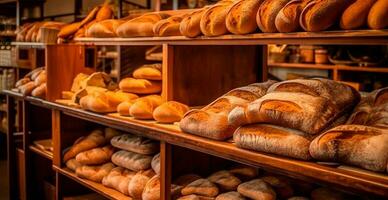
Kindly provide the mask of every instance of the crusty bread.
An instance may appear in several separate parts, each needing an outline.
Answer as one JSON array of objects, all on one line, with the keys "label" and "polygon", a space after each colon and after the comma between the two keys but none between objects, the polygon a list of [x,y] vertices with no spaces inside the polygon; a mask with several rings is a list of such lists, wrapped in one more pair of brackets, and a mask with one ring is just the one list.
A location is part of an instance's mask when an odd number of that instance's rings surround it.
[{"label": "crusty bread", "polygon": [[202,16],[206,9],[207,8],[203,8],[194,11],[183,18],[180,24],[180,33],[185,36],[188,37],[195,37],[200,35],[201,34],[200,23]]},{"label": "crusty bread", "polygon": [[118,166],[120,166],[126,168],[130,170],[137,171],[149,169],[151,168],[151,162],[153,157],[151,156],[136,153],[122,150],[120,150],[112,155],[112,162]]},{"label": "crusty bread", "polygon": [[357,166],[370,170],[382,172],[386,170],[388,161],[388,144],[388,133],[387,129],[383,129],[360,125],[343,125],[334,128],[320,135],[313,140],[310,146],[310,153],[312,157],[318,160],[323,161],[339,162]]},{"label": "crusty bread", "polygon": [[159,143],[155,141],[142,137],[129,134],[124,134],[122,135],[116,136],[112,138],[111,143],[114,147],[124,150],[133,152],[146,155],[151,155],[157,153],[159,150]]},{"label": "crusty bread", "polygon": [[153,158],[151,162],[151,166],[155,173],[159,175],[160,175],[160,153],[159,153],[157,154],[153,157]]},{"label": "crusty bread", "polygon": [[[244,105],[264,95],[269,87],[275,81],[268,81],[264,83],[252,84],[248,86],[235,89],[230,91],[210,104],[199,110],[197,109],[191,110],[185,114],[184,118],[180,122],[180,128],[185,132],[206,137],[213,139],[220,140],[224,140],[231,137],[233,133],[237,126],[230,126],[228,123],[228,115],[231,110],[235,107],[240,105]],[[211,129],[208,127],[212,127]]]},{"label": "crusty bread", "polygon": [[153,118],[157,121],[161,123],[170,123],[179,122],[183,117],[185,113],[189,110],[188,106],[178,102],[174,101],[169,101],[162,104],[156,108],[153,112]]},{"label": "crusty bread", "polygon": [[63,161],[65,162],[72,158],[74,158],[78,153],[92,149],[102,145],[106,142],[105,140],[104,133],[100,130],[97,129],[97,130],[92,131],[88,136],[79,138],[68,151],[64,154]]},{"label": "crusty bread", "polygon": [[223,193],[217,196],[215,200],[246,200],[246,198],[239,193],[235,191],[230,191],[232,192]]},{"label": "crusty bread", "polygon": [[29,77],[25,77],[23,78],[22,78],[15,83],[15,87],[17,88],[29,82],[31,82],[31,79]]},{"label": "crusty bread", "polygon": [[135,199],[140,199],[142,198],[142,194],[147,183],[155,174],[153,170],[151,169],[147,170],[138,172],[133,176],[128,185],[128,192],[131,197]]},{"label": "crusty bread", "polygon": [[122,116],[130,116],[129,109],[130,111],[130,108],[136,100],[131,100],[133,101],[125,101],[121,103],[117,106],[117,112]]},{"label": "crusty bread", "polygon": [[72,23],[67,25],[63,27],[62,27],[57,36],[64,39],[76,33],[82,26],[81,22],[74,22],[76,23]]},{"label": "crusty bread", "polygon": [[110,96],[108,95],[104,92],[94,92],[94,93],[86,95],[80,99],[80,105],[83,109],[88,110],[93,112],[102,113],[116,112],[116,107],[117,105],[110,104]]},{"label": "crusty bread", "polygon": [[225,20],[229,9],[233,2],[232,0],[224,0],[226,1],[221,1],[205,10],[201,18],[200,25],[201,32],[206,36],[217,36],[222,35],[228,33],[226,26]]},{"label": "crusty bread", "polygon": [[369,12],[367,22],[368,20],[368,26],[373,29],[383,29],[387,27],[388,27],[388,19],[387,21],[388,15],[388,11],[387,13],[388,5],[388,0],[378,0],[372,7]]},{"label": "crusty bread", "polygon": [[117,28],[116,33],[119,37],[139,37],[150,36],[154,36],[153,27],[157,22],[170,16],[166,14],[156,13],[149,13],[130,20],[122,24]]},{"label": "crusty bread", "polygon": [[162,89],[162,86],[161,81],[154,81],[143,79],[127,78],[125,78],[121,80],[119,84],[119,88],[123,91],[138,94],[151,94],[160,93]]},{"label": "crusty bread", "polygon": [[144,97],[140,98],[134,102],[134,103],[130,108],[130,115],[138,119],[153,119],[153,113],[155,109],[163,103],[163,99],[158,95],[151,95]]},{"label": "crusty bread", "polygon": [[35,97],[41,98],[45,98],[46,95],[47,85],[46,83],[43,83],[41,84],[32,90],[31,95]]},{"label": "crusty bread", "polygon": [[275,21],[276,17],[281,9],[286,5],[289,0],[275,0],[277,1],[269,0],[264,0],[262,4],[260,6],[257,13],[256,17],[256,21],[258,26],[262,32],[267,33],[271,33],[278,32],[278,31],[275,25]]},{"label": "crusty bread", "polygon": [[338,191],[331,189],[322,187],[314,190],[311,193],[311,199],[314,200],[329,200],[327,199],[334,200],[343,200],[351,198],[350,196]]},{"label": "crusty bread", "polygon": [[21,93],[25,96],[28,95],[32,94],[31,93],[36,87],[35,83],[32,81],[31,81],[27,83],[18,87],[18,89],[20,92]]},{"label": "crusty bread", "polygon": [[268,176],[261,177],[261,179],[271,185],[274,190],[275,190],[277,198],[282,199],[287,199],[293,196],[294,192],[294,191],[289,180],[285,177],[279,176],[270,176],[272,175]]},{"label": "crusty bread", "polygon": [[97,22],[103,21],[104,20],[111,19],[113,16],[113,11],[108,3],[104,3],[101,7],[96,14],[96,17],[95,18]]},{"label": "crusty bread", "polygon": [[261,179],[256,179],[243,183],[238,186],[237,191],[244,196],[252,199],[259,200],[257,199],[264,200],[275,200],[276,198],[276,194],[275,192],[270,185]]},{"label": "crusty bread", "polygon": [[184,195],[189,195],[194,194],[209,197],[214,197],[218,195],[219,191],[219,190],[215,184],[206,179],[199,179],[189,184],[181,190],[181,194]]},{"label": "crusty bread", "polygon": [[267,124],[251,124],[253,125],[243,126],[236,130],[233,137],[235,142],[237,146],[241,148],[254,150],[256,151],[270,153],[290,157],[306,160],[312,159],[309,152],[309,146],[313,138],[312,136],[307,134],[300,131],[294,130],[287,128],[280,127]]},{"label": "crusty bread", "polygon": [[80,153],[76,155],[76,161],[82,165],[97,165],[107,163],[109,160],[110,162],[111,157],[114,152],[114,148],[112,146],[108,145],[107,146],[94,148]]},{"label": "crusty bread", "polygon": [[363,27],[367,22],[368,15],[370,10],[373,5],[377,0],[355,0],[350,6],[345,9],[341,17],[340,24],[341,28],[346,30],[351,29],[355,29]]},{"label": "crusty bread", "polygon": [[228,171],[237,177],[241,180],[251,180],[258,176],[259,172],[260,171],[256,168],[248,166],[243,166],[245,165],[241,166],[235,166]]},{"label": "crusty bread", "polygon": [[183,19],[182,16],[172,16],[168,18],[161,20],[154,25],[153,28],[154,35],[157,36],[163,37],[168,36],[177,36],[181,35],[179,28],[180,27],[180,23],[182,20]]},{"label": "crusty bread", "polygon": [[108,175],[111,170],[115,167],[111,162],[101,165],[93,166],[86,166],[86,165],[76,168],[76,175],[81,178],[83,178],[99,183],[101,183],[103,178]]},{"label": "crusty bread", "polygon": [[162,64],[158,63],[154,64],[147,64],[140,67],[136,69],[133,73],[133,77],[137,79],[157,80],[162,80]]},{"label": "crusty bread", "polygon": [[240,180],[231,173],[228,171],[224,170],[213,173],[207,179],[212,182],[216,184],[221,191],[234,191],[238,188],[237,187],[241,182]]},{"label": "crusty bread", "polygon": [[213,197],[199,196],[201,195],[190,194],[192,195],[187,195],[179,197],[177,200],[215,200],[215,198]]},{"label": "crusty bread", "polygon": [[38,86],[42,84],[47,82],[47,75],[46,70],[43,70],[37,77],[33,79],[36,86]]},{"label": "crusty bread", "polygon": [[76,171],[77,168],[83,165],[81,165],[81,164],[76,161],[77,160],[73,158],[69,160],[66,162],[66,167],[72,170],[72,171]]},{"label": "crusty bread", "polygon": [[291,0],[280,10],[275,19],[275,23],[276,29],[280,32],[292,32],[296,31],[300,29],[299,18],[302,11],[307,4],[307,3],[311,1],[312,0]]},{"label": "crusty bread", "polygon": [[87,38],[88,37],[105,38],[113,37],[116,37],[116,29],[125,21],[112,19],[107,19],[93,24],[87,29],[85,34]]},{"label": "crusty bread", "polygon": [[263,0],[240,0],[234,4],[229,10],[226,19],[226,26],[229,32],[233,33],[234,34],[246,34],[254,32],[258,29],[256,21],[256,15],[259,8]]},{"label": "crusty bread", "polygon": [[145,186],[143,191],[142,194],[142,200],[158,200],[160,199],[160,195],[161,189],[160,179],[159,175],[156,175],[150,179]]},{"label": "crusty bread", "polygon": [[131,171],[121,167],[116,167],[112,169],[109,174],[102,179],[102,184],[107,187],[113,188],[117,190],[126,195],[129,195],[128,190],[128,185],[130,181],[136,173],[136,172]]},{"label": "crusty bread", "polygon": [[339,20],[343,12],[352,1],[353,0],[322,0],[320,1],[313,1],[309,2],[303,10],[300,17],[300,24],[302,28],[306,31],[312,32],[323,31],[327,29]]}]

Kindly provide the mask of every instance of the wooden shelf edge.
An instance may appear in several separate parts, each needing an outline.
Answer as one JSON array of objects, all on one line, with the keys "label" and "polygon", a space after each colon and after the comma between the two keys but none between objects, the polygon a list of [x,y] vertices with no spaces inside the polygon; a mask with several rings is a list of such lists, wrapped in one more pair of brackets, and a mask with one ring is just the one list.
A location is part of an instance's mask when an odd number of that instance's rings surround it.
[{"label": "wooden shelf edge", "polygon": [[121,193],[120,192],[110,188],[104,186],[100,183],[98,183],[84,179],[77,177],[74,172],[67,168],[60,168],[54,165],[53,164],[53,169],[59,173],[77,182],[86,187],[91,189],[96,192],[110,199],[121,200],[125,199],[132,200],[132,198]]},{"label": "wooden shelf edge", "polygon": [[388,67],[368,67],[348,66],[343,65],[325,64],[304,63],[276,63],[270,62],[269,61],[268,66],[272,68],[287,68],[304,69],[308,69],[329,70],[348,71],[367,72],[384,73],[388,73]]},{"label": "wooden shelf edge", "polygon": [[29,148],[31,151],[37,153],[37,154],[46,158],[50,160],[53,160],[53,153],[48,151],[43,150],[38,147],[34,145],[30,145]]}]

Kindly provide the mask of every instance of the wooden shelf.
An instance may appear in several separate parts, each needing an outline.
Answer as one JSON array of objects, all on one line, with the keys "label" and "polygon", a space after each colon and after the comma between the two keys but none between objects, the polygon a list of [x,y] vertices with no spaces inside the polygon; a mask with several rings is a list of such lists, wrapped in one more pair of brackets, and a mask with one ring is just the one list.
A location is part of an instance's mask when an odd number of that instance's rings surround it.
[{"label": "wooden shelf", "polygon": [[74,43],[80,44],[97,45],[160,45],[164,44],[181,45],[254,45],[277,44],[350,44],[381,45],[388,44],[388,30],[353,30],[351,31],[335,31],[313,32],[280,33],[258,33],[246,35],[226,35],[215,37],[209,37],[203,36],[195,38],[189,38],[182,36],[158,37],[119,38],[78,38],[74,40]]},{"label": "wooden shelf", "polygon": [[346,71],[361,72],[365,72],[384,73],[388,73],[388,67],[368,67],[348,66],[341,65],[321,64],[317,64],[311,63],[313,64],[307,63],[268,63],[268,66],[272,68],[290,68],[305,69],[309,69],[330,70]]},{"label": "wooden shelf", "polygon": [[348,66],[336,66],[337,70],[342,71],[365,72],[383,73],[388,73],[388,67],[366,67]]},{"label": "wooden shelf", "polygon": [[63,175],[85,186],[106,197],[110,199],[121,200],[126,199],[131,200],[133,199],[113,189],[105,187],[102,184],[91,181],[77,177],[74,172],[67,168],[62,169],[55,166],[53,166],[54,170]]},{"label": "wooden shelf", "polygon": [[11,42],[11,45],[17,46],[21,48],[31,48],[44,49],[48,44],[37,42]]},{"label": "wooden shelf", "polygon": [[50,160],[53,160],[53,153],[49,151],[43,150],[38,147],[34,145],[30,145],[29,148],[31,151],[37,153],[37,154],[46,158]]},{"label": "wooden shelf", "polygon": [[10,90],[3,90],[2,93],[6,95],[8,95],[16,99],[16,100],[20,100],[24,99],[24,96],[20,93]]},{"label": "wooden shelf", "polygon": [[374,194],[384,196],[388,196],[388,175],[384,174],[379,174],[359,169],[358,171],[321,165],[314,162],[301,161],[269,154],[256,152],[237,148],[233,143],[222,141],[216,141],[181,132],[178,126],[159,124],[152,121],[136,120],[132,118],[124,117],[120,117],[116,114],[102,115],[49,102],[46,102],[47,106],[60,111],[65,114],[71,116],[125,131],[144,136],[154,139],[164,141],[171,144],[191,149],[213,155],[238,162],[278,172],[285,175],[334,187],[341,188],[345,190],[352,190],[359,193]]}]

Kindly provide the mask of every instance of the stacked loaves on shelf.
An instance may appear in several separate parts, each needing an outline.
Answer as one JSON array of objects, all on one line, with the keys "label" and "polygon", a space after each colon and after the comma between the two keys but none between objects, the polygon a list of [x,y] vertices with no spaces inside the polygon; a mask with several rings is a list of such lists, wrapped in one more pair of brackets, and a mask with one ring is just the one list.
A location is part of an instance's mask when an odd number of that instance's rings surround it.
[{"label": "stacked loaves on shelf", "polygon": [[14,90],[24,95],[25,96],[31,95],[40,98],[45,98],[46,94],[47,87],[46,85],[47,79],[47,75],[45,70],[43,66],[42,68],[37,68],[33,70],[22,78],[16,82]]},{"label": "stacked loaves on shelf", "polygon": [[66,25],[65,23],[52,21],[42,21],[44,22],[40,22],[28,23],[24,24],[20,27],[18,29],[16,32],[17,38],[16,36],[16,41],[21,42],[43,42],[42,39],[42,28],[45,28],[59,30]]}]

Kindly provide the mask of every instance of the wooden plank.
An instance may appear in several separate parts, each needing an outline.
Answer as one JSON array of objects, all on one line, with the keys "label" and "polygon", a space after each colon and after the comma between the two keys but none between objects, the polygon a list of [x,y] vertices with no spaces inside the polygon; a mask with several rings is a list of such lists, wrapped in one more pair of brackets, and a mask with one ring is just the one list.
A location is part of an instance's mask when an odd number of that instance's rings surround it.
[{"label": "wooden plank", "polygon": [[45,150],[39,149],[41,148],[34,146],[36,145],[31,145],[29,146],[29,150],[30,150],[35,153],[41,156],[50,160],[54,159],[53,158],[53,153]]},{"label": "wooden plank", "polygon": [[268,66],[271,68],[289,68],[306,69],[311,69],[328,70],[333,70],[335,69],[335,65],[321,64],[317,64],[299,63],[268,63]]},{"label": "wooden plank", "polygon": [[161,195],[161,200],[168,200],[172,199],[171,196],[171,190],[172,170],[172,164],[171,145],[163,141],[160,144],[160,172],[161,192],[160,197]]},{"label": "wooden plank", "polygon": [[174,47],[166,44],[163,44],[162,51],[163,55],[162,68],[162,93],[161,95],[164,100],[169,101],[173,99],[173,79],[174,73],[173,69],[174,61]]},{"label": "wooden plank", "polygon": [[60,115],[60,111],[56,110],[52,110],[52,133],[53,151],[53,165],[59,167],[61,167],[62,161],[62,156],[61,148],[62,150],[61,141],[61,134]]}]

